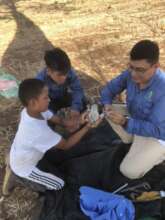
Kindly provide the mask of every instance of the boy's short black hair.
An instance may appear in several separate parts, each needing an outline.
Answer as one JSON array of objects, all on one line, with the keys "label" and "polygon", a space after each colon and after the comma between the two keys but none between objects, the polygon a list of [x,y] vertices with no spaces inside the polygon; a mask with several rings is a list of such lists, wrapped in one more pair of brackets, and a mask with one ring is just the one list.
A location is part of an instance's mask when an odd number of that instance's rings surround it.
[{"label": "boy's short black hair", "polygon": [[45,54],[44,58],[47,68],[48,66],[51,70],[58,71],[60,74],[65,75],[66,75],[71,68],[71,64],[70,60],[68,56],[62,49],[58,48],[54,48],[54,49],[46,51]]},{"label": "boy's short black hair", "polygon": [[34,98],[37,98],[41,93],[44,87],[46,86],[44,82],[38,79],[32,78],[31,78],[23,80],[20,84],[19,87],[18,95],[21,102],[24,107],[28,106],[29,101]]},{"label": "boy's short black hair", "polygon": [[148,61],[149,63],[153,64],[158,62],[159,60],[159,47],[157,43],[153,41],[149,40],[142,40],[135,44],[130,52],[130,59],[133,60],[140,60],[144,59]]}]

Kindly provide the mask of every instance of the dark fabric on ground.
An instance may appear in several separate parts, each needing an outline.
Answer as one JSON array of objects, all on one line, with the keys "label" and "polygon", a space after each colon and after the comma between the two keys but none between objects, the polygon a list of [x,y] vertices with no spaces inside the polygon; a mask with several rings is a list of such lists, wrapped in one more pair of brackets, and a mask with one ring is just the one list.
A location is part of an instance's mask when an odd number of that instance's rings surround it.
[{"label": "dark fabric on ground", "polygon": [[[55,166],[60,172],[64,174],[65,186],[61,191],[47,191],[45,195],[45,201],[40,216],[37,220],[85,220],[89,219],[80,211],[79,202],[79,187],[83,185],[90,186],[103,190],[112,192],[125,183],[129,183],[129,187],[145,181],[149,182],[152,187],[152,190],[161,190],[165,189],[165,170],[163,165],[160,165],[151,170],[146,176],[138,180],[130,180],[122,175],[119,171],[119,165],[125,155],[128,151],[130,146],[114,141],[119,138],[112,130],[109,125],[105,122],[97,128],[93,130],[76,146],[68,151],[57,150],[54,154],[52,151],[47,152],[44,159],[40,161],[39,165],[40,169],[44,169],[45,160],[48,160],[52,162],[52,166],[50,169]],[[165,219],[165,212],[163,208],[165,204],[164,200],[157,200],[153,202],[139,203],[135,203],[136,213],[136,219],[142,217],[151,216],[162,217],[160,219]]]}]

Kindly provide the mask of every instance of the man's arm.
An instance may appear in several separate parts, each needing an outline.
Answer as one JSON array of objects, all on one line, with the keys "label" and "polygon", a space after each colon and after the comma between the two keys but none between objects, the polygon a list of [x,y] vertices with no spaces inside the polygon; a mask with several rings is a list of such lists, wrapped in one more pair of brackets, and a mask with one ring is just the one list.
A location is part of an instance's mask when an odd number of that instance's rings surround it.
[{"label": "man's arm", "polygon": [[115,96],[119,94],[125,89],[126,89],[127,85],[127,81],[129,76],[129,72],[127,71],[125,71],[122,73],[117,77],[113,79],[109,82],[107,84],[102,90],[101,93],[101,100],[100,98],[101,103],[105,106],[106,104],[107,106],[112,104],[112,101]]},{"label": "man's arm", "polygon": [[128,133],[136,135],[155,138],[165,140],[165,116],[164,112],[165,106],[165,97],[163,97],[158,101],[160,102],[155,103],[155,108],[154,106],[150,114],[148,120],[142,120],[129,117],[128,118],[124,116],[119,113],[112,110],[109,110],[109,112],[107,112],[107,116],[113,122],[122,126],[123,126]]},{"label": "man's arm", "polygon": [[142,120],[131,118],[128,121],[127,125],[125,129],[130,133],[131,133],[142,136],[151,137],[159,139],[165,140],[165,116],[164,112],[165,106],[165,96],[163,93],[162,96],[157,99],[153,105],[153,106],[147,119],[146,120]]}]

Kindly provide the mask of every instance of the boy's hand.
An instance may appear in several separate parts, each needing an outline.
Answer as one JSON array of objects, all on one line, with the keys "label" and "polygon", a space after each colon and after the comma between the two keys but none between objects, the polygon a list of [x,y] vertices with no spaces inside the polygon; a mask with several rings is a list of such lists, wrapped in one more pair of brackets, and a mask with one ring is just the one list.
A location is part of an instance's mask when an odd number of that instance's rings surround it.
[{"label": "boy's hand", "polygon": [[80,112],[79,112],[75,110],[70,110],[70,117],[76,119],[80,117]]},{"label": "boy's hand", "polygon": [[73,110],[69,108],[68,107],[67,114],[65,115],[65,119],[63,121],[63,125],[68,132],[72,133],[79,129],[80,125],[80,113],[77,111]]},{"label": "boy's hand", "polygon": [[72,133],[79,129],[80,125],[79,120],[71,119],[72,118],[68,119],[65,119],[65,121],[64,125],[65,129],[71,133]]},{"label": "boy's hand", "polygon": [[77,114],[75,118],[72,118],[68,119],[68,122],[66,124],[67,131],[68,129],[71,133],[79,129],[80,127],[81,126],[89,122],[88,113],[87,111],[78,116]]},{"label": "boy's hand", "polygon": [[81,114],[80,119],[80,125],[84,125],[85,123],[89,122],[89,119],[88,114],[89,114],[86,110],[85,112]]}]

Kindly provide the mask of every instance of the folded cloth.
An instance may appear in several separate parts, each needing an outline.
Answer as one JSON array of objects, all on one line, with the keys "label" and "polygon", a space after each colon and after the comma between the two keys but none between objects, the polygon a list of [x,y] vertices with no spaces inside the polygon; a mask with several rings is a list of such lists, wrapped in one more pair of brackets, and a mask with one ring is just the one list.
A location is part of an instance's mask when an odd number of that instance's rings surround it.
[{"label": "folded cloth", "polygon": [[15,81],[9,80],[0,80],[0,90],[5,91],[12,88],[17,86],[17,83]]},{"label": "folded cloth", "polygon": [[80,197],[80,207],[84,214],[91,218],[89,219],[96,220],[134,220],[135,218],[135,209],[133,203],[129,200],[122,196],[107,192],[90,187],[85,186],[81,186],[79,190],[81,194]]}]

